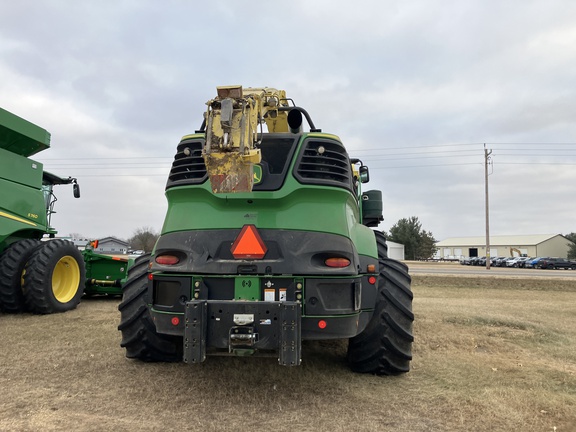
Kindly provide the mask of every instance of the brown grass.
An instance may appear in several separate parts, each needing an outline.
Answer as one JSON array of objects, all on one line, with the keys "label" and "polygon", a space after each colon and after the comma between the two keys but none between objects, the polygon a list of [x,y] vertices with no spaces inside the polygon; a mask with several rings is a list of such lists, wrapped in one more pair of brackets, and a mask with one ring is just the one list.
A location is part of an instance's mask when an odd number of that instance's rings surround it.
[{"label": "brown grass", "polygon": [[415,341],[413,371],[401,377],[378,377],[354,374],[345,365],[346,342],[305,343],[302,367],[284,368],[271,358],[210,358],[199,367],[180,364],[146,364],[126,359],[119,343],[117,299],[84,300],[76,311],[52,316],[0,315],[0,431],[72,430],[91,431],[223,430],[366,431],[493,431],[497,430],[576,431],[576,283],[572,281],[532,281],[523,279],[414,276]]}]

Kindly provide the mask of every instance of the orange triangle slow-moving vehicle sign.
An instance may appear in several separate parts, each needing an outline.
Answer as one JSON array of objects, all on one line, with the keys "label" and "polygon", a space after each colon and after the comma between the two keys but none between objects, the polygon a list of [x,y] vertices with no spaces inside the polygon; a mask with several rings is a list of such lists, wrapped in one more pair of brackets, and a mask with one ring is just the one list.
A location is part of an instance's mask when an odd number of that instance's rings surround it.
[{"label": "orange triangle slow-moving vehicle sign", "polygon": [[254,225],[244,225],[240,233],[234,242],[231,248],[231,252],[235,259],[262,259],[268,250]]}]

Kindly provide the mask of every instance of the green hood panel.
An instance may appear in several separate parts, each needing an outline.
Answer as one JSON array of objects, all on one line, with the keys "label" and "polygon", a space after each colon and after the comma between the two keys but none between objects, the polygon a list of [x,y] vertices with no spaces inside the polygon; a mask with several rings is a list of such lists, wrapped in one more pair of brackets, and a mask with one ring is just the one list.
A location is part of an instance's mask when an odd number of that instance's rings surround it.
[{"label": "green hood panel", "polygon": [[281,191],[214,195],[206,183],[199,186],[188,186],[172,188],[166,191],[169,207],[161,234],[181,231],[219,229],[236,229],[248,224],[252,224],[259,228],[322,232],[340,235],[352,239],[360,254],[377,257],[376,247],[372,230],[360,224],[358,206],[352,194],[346,189],[310,186],[295,188],[285,188]]}]

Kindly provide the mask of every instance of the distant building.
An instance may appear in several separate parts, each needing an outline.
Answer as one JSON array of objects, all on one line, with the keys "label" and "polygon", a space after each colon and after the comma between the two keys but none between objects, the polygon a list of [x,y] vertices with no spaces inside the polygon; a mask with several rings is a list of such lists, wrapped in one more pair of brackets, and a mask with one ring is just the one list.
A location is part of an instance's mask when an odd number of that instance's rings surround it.
[{"label": "distant building", "polygon": [[98,253],[117,254],[126,254],[129,248],[129,244],[122,240],[118,239],[114,237],[106,237],[98,240],[98,247],[93,250]]},{"label": "distant building", "polygon": [[397,243],[390,241],[387,240],[386,242],[388,246],[388,257],[393,259],[400,260],[404,260],[405,258],[405,246],[402,244]]},{"label": "distant building", "polygon": [[[490,236],[490,257],[503,256],[528,256],[535,257],[542,256],[566,258],[570,247],[573,243],[565,237],[559,234],[549,234],[545,235],[522,235],[500,236]],[[482,257],[486,256],[486,236],[479,236],[477,237],[459,237],[449,238],[436,243],[438,249],[437,254],[437,258],[455,257],[457,258],[466,257]]]}]

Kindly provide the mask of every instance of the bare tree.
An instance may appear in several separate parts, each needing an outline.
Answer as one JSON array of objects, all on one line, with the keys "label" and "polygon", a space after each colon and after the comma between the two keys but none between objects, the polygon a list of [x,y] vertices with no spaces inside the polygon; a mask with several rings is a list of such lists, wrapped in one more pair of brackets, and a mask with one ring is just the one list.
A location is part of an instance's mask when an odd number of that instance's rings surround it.
[{"label": "bare tree", "polygon": [[150,227],[146,226],[138,228],[134,231],[134,234],[128,241],[131,249],[138,250],[143,250],[147,252],[151,252],[159,236],[159,234]]}]

